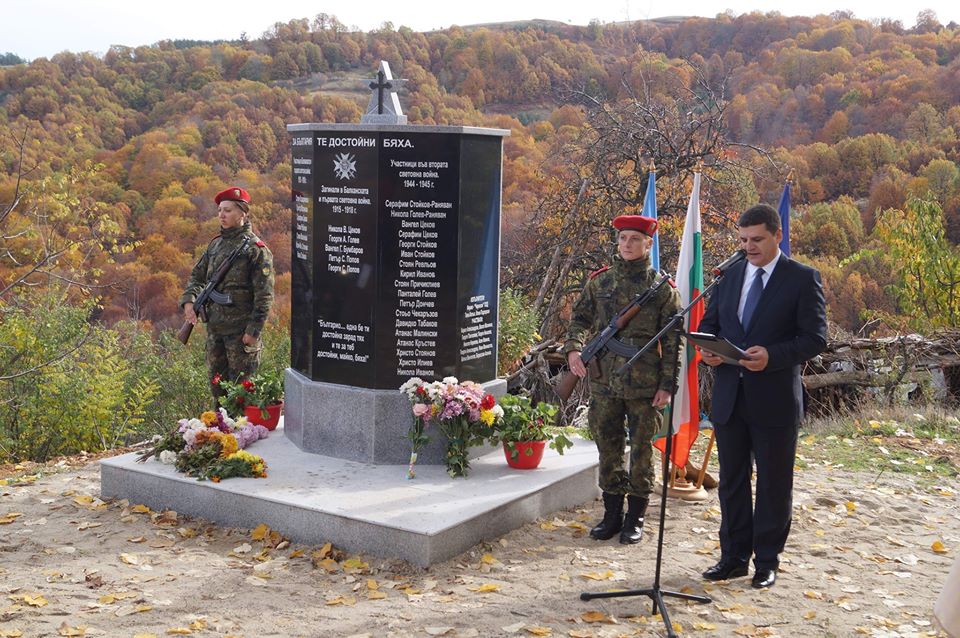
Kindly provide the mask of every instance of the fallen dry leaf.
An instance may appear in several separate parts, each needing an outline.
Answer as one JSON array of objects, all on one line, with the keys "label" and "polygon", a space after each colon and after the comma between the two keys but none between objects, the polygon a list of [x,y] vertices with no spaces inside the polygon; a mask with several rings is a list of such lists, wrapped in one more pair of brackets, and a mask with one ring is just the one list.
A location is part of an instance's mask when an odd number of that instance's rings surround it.
[{"label": "fallen dry leaf", "polygon": [[609,616],[608,616],[602,612],[596,611],[589,611],[581,614],[580,618],[587,622],[609,622],[610,620]]},{"label": "fallen dry leaf", "polygon": [[479,593],[483,593],[496,592],[500,590],[499,585],[490,583],[486,583],[476,587],[469,587],[466,589]]},{"label": "fallen dry leaf", "polygon": [[931,548],[932,551],[939,554],[946,554],[949,550],[945,546],[943,542],[939,540],[937,540],[932,543]]},{"label": "fallen dry leaf", "polygon": [[59,635],[71,637],[82,636],[86,635],[86,626],[82,626],[72,627],[65,622],[63,622],[58,629]]},{"label": "fallen dry leaf", "polygon": [[270,532],[270,528],[265,524],[262,523],[252,530],[251,535],[252,540],[258,541],[262,541],[268,536]]},{"label": "fallen dry leaf", "polygon": [[552,636],[552,631],[549,627],[535,626],[530,626],[528,627],[524,627],[524,631],[532,635],[537,636]]},{"label": "fallen dry leaf", "polygon": [[349,596],[339,596],[337,597],[326,601],[326,605],[330,606],[337,605],[341,605],[348,606],[355,605],[357,601],[355,597]]},{"label": "fallen dry leaf", "polygon": [[614,576],[614,571],[609,570],[601,574],[595,572],[581,573],[580,576],[582,578],[592,580],[608,580]]},{"label": "fallen dry leaf", "polygon": [[126,553],[122,553],[118,556],[123,563],[131,565],[140,565],[140,557],[135,554]]},{"label": "fallen dry leaf", "polygon": [[360,571],[368,569],[369,567],[368,563],[364,562],[358,557],[353,557],[344,561],[342,565],[345,571]]},{"label": "fallen dry leaf", "polygon": [[0,628],[0,638],[21,638],[23,635],[22,631],[15,629],[6,629]]},{"label": "fallen dry leaf", "polygon": [[42,594],[39,593],[34,595],[30,594],[17,594],[8,596],[11,600],[19,601],[26,605],[39,608],[49,604]]},{"label": "fallen dry leaf", "polygon": [[17,512],[10,512],[0,516],[0,525],[10,524],[14,522],[19,517],[23,516],[23,513]]},{"label": "fallen dry leaf", "polygon": [[189,628],[181,627],[168,628],[165,633],[169,635],[188,635],[193,633]]},{"label": "fallen dry leaf", "polygon": [[568,631],[568,636],[571,638],[595,638],[596,634],[592,631],[588,629],[572,629]]}]

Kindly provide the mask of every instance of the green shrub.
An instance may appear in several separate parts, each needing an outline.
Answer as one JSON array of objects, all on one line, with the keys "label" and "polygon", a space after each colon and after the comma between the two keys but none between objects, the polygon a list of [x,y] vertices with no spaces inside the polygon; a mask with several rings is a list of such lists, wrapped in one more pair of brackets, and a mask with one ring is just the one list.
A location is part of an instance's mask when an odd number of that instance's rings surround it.
[{"label": "green shrub", "polygon": [[[186,347],[176,340],[173,330],[162,333],[154,340],[152,333],[133,321],[120,322],[110,328],[96,324],[92,316],[97,311],[95,300],[70,304],[62,293],[50,290],[38,296],[20,299],[20,306],[0,306],[0,462],[45,461],[55,456],[110,449],[166,432],[181,418],[197,415],[213,406],[205,366],[204,331],[199,329]],[[260,368],[280,376],[289,364],[290,340],[287,328],[268,323],[264,331],[264,357]]]},{"label": "green shrub", "polygon": [[503,376],[510,372],[518,362],[540,338],[538,331],[540,319],[527,298],[520,292],[508,287],[501,291],[499,301],[498,356],[498,375]]},{"label": "green shrub", "polygon": [[0,461],[34,460],[43,461],[60,454],[109,449],[125,442],[127,436],[141,426],[159,391],[159,381],[140,376],[129,354],[135,348],[130,341],[135,335],[90,325],[90,314],[95,308],[93,300],[70,306],[60,295],[50,292],[20,307],[5,307],[0,325],[0,350],[4,354],[0,364],[0,396],[6,397],[0,404]]}]

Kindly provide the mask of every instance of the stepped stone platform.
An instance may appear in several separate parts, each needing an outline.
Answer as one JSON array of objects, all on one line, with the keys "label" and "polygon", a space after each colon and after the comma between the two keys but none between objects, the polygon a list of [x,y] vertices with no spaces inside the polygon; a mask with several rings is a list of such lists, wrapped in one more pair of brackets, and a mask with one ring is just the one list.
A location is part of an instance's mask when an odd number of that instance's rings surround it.
[{"label": "stepped stone platform", "polygon": [[249,448],[268,463],[267,479],[229,479],[219,483],[194,480],[155,460],[137,464],[135,453],[101,460],[101,493],[104,498],[122,498],[157,509],[168,509],[228,526],[251,528],[264,523],[296,542],[318,545],[329,541],[345,551],[406,560],[422,567],[452,558],[482,541],[496,538],[523,524],[563,508],[579,505],[597,497],[597,451],[593,442],[580,440],[562,456],[548,449],[538,470],[517,470],[507,467],[502,450],[480,449],[482,455],[472,460],[469,478],[451,479],[442,465],[418,465],[415,480],[406,479],[407,465],[377,465],[302,452],[283,434],[282,425],[268,437]]}]

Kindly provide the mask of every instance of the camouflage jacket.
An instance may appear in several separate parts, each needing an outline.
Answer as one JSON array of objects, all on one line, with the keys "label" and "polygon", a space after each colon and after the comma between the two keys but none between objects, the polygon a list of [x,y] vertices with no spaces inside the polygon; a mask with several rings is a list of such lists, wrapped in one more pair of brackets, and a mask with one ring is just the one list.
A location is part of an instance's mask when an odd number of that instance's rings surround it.
[{"label": "camouflage jacket", "polygon": [[[592,276],[573,308],[572,316],[566,337],[564,353],[582,349],[583,345],[601,331],[617,313],[635,297],[655,283],[658,274],[651,268],[649,258],[627,262],[616,255],[612,266]],[[635,363],[628,373],[619,376],[615,371],[626,362],[625,358],[607,352],[597,359],[597,367],[589,365],[591,392],[597,395],[631,399],[652,397],[659,389],[671,391],[679,373],[679,358],[676,334],[672,332],[663,338],[660,345],[650,349]],[[641,348],[666,325],[680,309],[679,293],[673,286],[665,285],[641,307],[638,313],[616,336],[620,341]]]},{"label": "camouflage jacket", "polygon": [[251,232],[249,223],[244,222],[243,226],[224,230],[210,242],[206,250],[192,270],[189,281],[179,302],[181,309],[185,303],[192,303],[223,261],[247,236],[249,240],[247,248],[234,262],[221,283],[217,286],[217,290],[231,297],[232,305],[221,305],[211,302],[207,305],[208,329],[211,333],[222,335],[247,334],[259,336],[272,304],[274,296],[274,278],[272,253],[258,237]]}]

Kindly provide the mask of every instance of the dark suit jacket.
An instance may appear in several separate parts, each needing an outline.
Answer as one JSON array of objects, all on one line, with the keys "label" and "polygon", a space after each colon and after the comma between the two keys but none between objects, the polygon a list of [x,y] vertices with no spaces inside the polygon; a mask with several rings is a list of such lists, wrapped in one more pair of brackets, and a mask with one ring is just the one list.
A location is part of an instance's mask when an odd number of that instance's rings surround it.
[{"label": "dark suit jacket", "polygon": [[737,395],[741,372],[748,414],[771,426],[798,426],[803,416],[801,375],[801,364],[820,353],[826,347],[826,316],[824,296],[818,271],[782,255],[763,291],[750,325],[745,332],[739,321],[737,313],[746,267],[745,261],[731,268],[713,292],[698,331],[722,336],[743,349],[756,345],[767,347],[769,355],[768,365],[762,372],[752,372],[740,366],[723,364],[715,368],[715,380],[712,397],[711,420],[718,424],[726,423],[732,414]]}]

